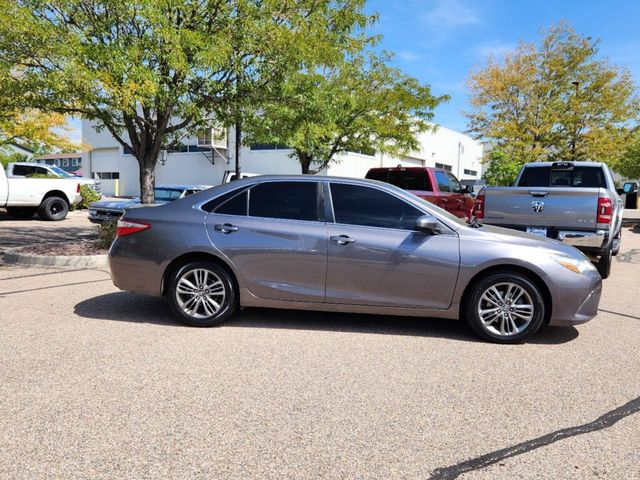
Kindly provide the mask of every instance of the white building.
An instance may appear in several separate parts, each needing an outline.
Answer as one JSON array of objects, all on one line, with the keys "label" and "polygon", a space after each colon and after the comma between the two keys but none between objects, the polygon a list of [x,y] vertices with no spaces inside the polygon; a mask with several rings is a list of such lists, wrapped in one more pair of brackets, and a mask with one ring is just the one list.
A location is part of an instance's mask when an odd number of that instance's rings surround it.
[{"label": "white building", "polygon": [[[330,175],[363,178],[370,168],[384,166],[420,166],[444,168],[452,172],[460,179],[471,179],[480,178],[482,165],[483,144],[464,134],[439,126],[434,132],[428,132],[420,135],[420,149],[408,156],[401,158],[378,154],[370,155],[349,152],[338,157],[338,161],[320,173]],[[233,156],[234,146],[231,140],[214,140],[215,146],[211,149],[209,139],[192,137],[185,140],[178,151],[163,152],[156,169],[156,184],[174,184],[178,183],[216,185],[221,182],[226,171],[236,170]],[[103,193],[115,195],[116,179],[119,187],[118,194],[125,196],[139,195],[138,163],[133,156],[125,152],[122,146],[105,130],[97,132],[90,121],[82,121],[82,141],[92,148],[82,169],[85,176],[98,175],[102,180]],[[241,152],[241,171],[260,174],[297,174],[301,172],[299,163],[291,157],[292,150],[267,145],[256,145],[252,147],[244,147]],[[232,129],[227,137],[232,140],[234,136]]]}]

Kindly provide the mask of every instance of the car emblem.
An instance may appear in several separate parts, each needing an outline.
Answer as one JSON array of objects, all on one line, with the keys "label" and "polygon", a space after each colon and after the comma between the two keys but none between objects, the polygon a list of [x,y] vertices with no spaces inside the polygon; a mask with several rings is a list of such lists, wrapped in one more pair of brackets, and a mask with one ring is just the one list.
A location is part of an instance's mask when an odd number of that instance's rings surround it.
[{"label": "car emblem", "polygon": [[531,207],[534,212],[539,213],[543,211],[544,209],[544,202],[542,201],[534,201],[531,203]]}]

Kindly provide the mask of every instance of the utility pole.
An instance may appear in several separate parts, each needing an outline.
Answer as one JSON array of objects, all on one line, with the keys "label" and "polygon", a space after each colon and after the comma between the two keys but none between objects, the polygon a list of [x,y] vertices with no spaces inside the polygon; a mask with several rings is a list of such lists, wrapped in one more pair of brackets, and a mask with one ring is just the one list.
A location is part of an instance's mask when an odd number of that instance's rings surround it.
[{"label": "utility pole", "polygon": [[573,85],[575,89],[573,111],[573,128],[571,144],[571,152],[572,160],[575,161],[576,157],[575,153],[576,151],[577,121],[577,111],[575,102],[577,101],[578,95],[579,81],[572,81],[572,85]]},{"label": "utility pole", "polygon": [[242,121],[239,114],[236,118],[235,127],[235,145],[234,149],[235,165],[235,176],[236,180],[240,180],[241,176],[240,155],[241,148],[242,126]]}]

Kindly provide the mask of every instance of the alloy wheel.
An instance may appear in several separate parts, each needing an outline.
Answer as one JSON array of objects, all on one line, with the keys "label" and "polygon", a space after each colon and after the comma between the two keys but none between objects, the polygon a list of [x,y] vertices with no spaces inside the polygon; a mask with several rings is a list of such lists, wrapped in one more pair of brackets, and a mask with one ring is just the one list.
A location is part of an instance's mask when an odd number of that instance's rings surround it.
[{"label": "alloy wheel", "polygon": [[533,300],[529,294],[522,286],[508,282],[503,282],[492,285],[485,290],[480,297],[477,308],[478,316],[484,329],[494,335],[507,337],[519,334],[527,328],[534,318],[535,309]]},{"label": "alloy wheel", "polygon": [[217,274],[205,268],[195,268],[184,272],[178,279],[176,284],[175,293],[176,301],[178,305],[185,314],[196,319],[207,319],[215,316],[219,313],[223,306],[226,295],[226,290],[225,285]]}]

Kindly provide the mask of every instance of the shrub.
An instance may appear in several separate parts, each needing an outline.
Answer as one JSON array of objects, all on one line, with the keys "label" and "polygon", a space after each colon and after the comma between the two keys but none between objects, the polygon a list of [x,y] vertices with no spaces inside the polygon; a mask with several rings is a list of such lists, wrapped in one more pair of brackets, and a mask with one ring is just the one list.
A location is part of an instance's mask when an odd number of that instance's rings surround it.
[{"label": "shrub", "polygon": [[98,238],[96,241],[96,246],[99,248],[109,249],[114,240],[116,233],[117,221],[109,221],[111,222],[106,222],[98,226]]},{"label": "shrub", "polygon": [[88,209],[89,205],[100,200],[101,196],[89,185],[83,184],[80,188],[81,198],[82,196],[81,202],[77,206],[78,209]]}]

